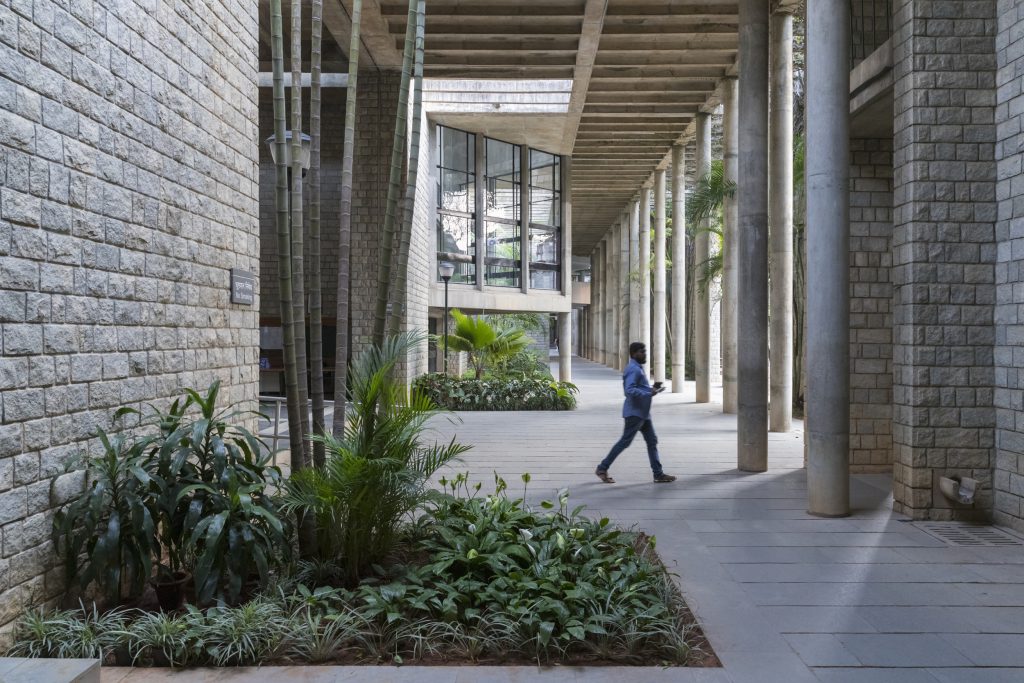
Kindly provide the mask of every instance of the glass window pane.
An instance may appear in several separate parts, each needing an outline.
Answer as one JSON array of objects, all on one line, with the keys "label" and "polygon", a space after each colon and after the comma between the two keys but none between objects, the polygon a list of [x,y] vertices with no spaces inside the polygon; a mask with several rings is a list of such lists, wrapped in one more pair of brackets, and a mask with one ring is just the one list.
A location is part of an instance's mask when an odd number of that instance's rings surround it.
[{"label": "glass window pane", "polygon": [[518,220],[520,204],[519,147],[508,143],[487,139],[485,147],[487,184],[486,185],[486,216],[508,220]]},{"label": "glass window pane", "polygon": [[521,274],[521,253],[520,230],[517,224],[494,222],[488,221],[486,225],[487,237],[487,248],[485,259],[487,266],[485,275],[487,285],[498,286],[519,287]]},{"label": "glass window pane", "polygon": [[448,128],[441,127],[441,151],[439,165],[445,168],[467,172],[472,172],[475,141],[475,136],[465,132]]},{"label": "glass window pane", "polygon": [[530,263],[554,264],[558,264],[560,259],[558,233],[556,231],[531,228],[530,233]]},{"label": "glass window pane", "polygon": [[537,150],[530,149],[531,182],[531,187],[543,188],[554,191],[558,188],[556,184],[557,168],[557,156]]},{"label": "glass window pane", "polygon": [[560,225],[559,215],[560,199],[558,194],[548,190],[531,188],[530,205],[530,222],[555,227]]},{"label": "glass window pane", "polygon": [[530,270],[530,287],[534,289],[542,289],[555,290],[559,288],[559,275],[558,271],[539,270]]},{"label": "glass window pane", "polygon": [[438,209],[446,211],[458,211],[468,213],[473,213],[475,205],[475,194],[473,176],[464,172],[441,169],[440,174],[441,179],[440,188],[440,194],[438,202]]}]

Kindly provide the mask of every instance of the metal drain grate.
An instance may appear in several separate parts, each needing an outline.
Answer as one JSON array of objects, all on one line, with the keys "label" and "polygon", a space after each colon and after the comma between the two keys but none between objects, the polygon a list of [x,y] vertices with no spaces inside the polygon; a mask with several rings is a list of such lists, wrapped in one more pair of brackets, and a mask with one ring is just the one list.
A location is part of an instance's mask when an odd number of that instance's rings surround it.
[{"label": "metal drain grate", "polygon": [[995,527],[985,525],[956,522],[916,522],[912,524],[932,536],[949,544],[955,546],[986,547],[1017,546],[1024,545],[1021,539]]}]

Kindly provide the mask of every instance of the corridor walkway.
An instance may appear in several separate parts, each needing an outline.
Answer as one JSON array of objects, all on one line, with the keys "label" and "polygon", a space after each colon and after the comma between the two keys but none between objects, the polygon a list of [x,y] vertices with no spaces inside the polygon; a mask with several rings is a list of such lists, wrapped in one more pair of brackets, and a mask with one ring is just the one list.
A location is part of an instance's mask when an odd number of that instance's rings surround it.
[{"label": "corridor walkway", "polygon": [[955,548],[892,512],[888,476],[853,476],[851,496],[854,514],[843,520],[807,516],[801,433],[771,434],[769,472],[746,475],[735,470],[735,417],[722,415],[720,403],[695,405],[692,382],[684,393],[657,396],[654,415],[666,471],[680,477],[673,485],[653,485],[641,438],[612,467],[616,485],[601,484],[592,471],[620,433],[621,385],[617,371],[574,358],[574,377],[582,390],[578,410],[570,413],[461,413],[461,424],[438,423],[438,430],[474,445],[459,468],[491,488],[495,471],[516,491],[523,471],[531,473],[530,499],[551,498],[561,486],[571,489],[571,503],[586,503],[591,514],[608,516],[657,536],[659,553],[673,571],[725,667],[725,676],[694,677],[679,670],[668,676],[651,672],[652,680],[719,680],[792,683],[805,682],[967,683],[1024,681],[1024,545]]}]

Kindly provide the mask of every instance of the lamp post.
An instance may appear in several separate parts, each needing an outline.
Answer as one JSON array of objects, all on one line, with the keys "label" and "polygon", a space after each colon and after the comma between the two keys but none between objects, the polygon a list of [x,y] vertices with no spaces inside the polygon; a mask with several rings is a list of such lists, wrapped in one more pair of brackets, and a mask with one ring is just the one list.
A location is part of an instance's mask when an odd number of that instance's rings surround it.
[{"label": "lamp post", "polygon": [[454,273],[455,268],[453,264],[446,261],[439,262],[439,274],[444,283],[444,374],[448,375],[448,340],[449,318],[448,293],[448,285],[450,280]]}]

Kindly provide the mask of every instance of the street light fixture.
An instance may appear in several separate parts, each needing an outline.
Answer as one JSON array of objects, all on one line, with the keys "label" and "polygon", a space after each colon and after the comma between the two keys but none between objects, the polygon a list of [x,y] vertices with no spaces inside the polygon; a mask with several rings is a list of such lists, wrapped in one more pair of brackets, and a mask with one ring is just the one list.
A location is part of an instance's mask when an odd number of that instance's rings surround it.
[{"label": "street light fixture", "polygon": [[455,266],[451,262],[441,261],[438,267],[440,276],[444,283],[444,374],[448,375],[448,351],[449,317],[448,290],[449,281],[454,274]]},{"label": "street light fixture", "polygon": [[[302,149],[300,159],[303,175],[310,165],[310,153],[311,139],[309,135],[302,133],[300,138]],[[284,164],[289,170],[291,168],[292,158],[292,133],[290,130],[285,132],[285,142],[284,149],[285,151]],[[276,136],[272,135],[265,141],[269,148],[272,158],[273,163],[277,164],[277,153]]]}]

